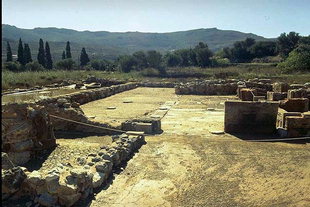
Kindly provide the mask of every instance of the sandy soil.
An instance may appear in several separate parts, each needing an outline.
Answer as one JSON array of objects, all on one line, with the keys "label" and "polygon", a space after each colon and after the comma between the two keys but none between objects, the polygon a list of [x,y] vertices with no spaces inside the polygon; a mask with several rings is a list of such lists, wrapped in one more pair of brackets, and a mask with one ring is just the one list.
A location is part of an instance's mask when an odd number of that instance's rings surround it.
[{"label": "sandy soil", "polygon": [[[111,97],[82,106],[86,113],[95,115],[99,120],[106,121],[114,120],[118,121],[136,116],[140,116],[155,109],[161,104],[167,101],[175,102],[162,121],[163,134],[159,135],[146,137],[147,144],[143,146],[140,150],[128,163],[125,169],[116,177],[108,188],[99,192],[91,203],[93,207],[106,206],[310,206],[310,144],[247,142],[229,134],[221,135],[214,135],[209,131],[218,130],[223,130],[224,115],[222,102],[233,97],[199,96],[174,96],[172,89],[161,89],[139,88],[134,90],[125,92]],[[131,99],[134,103],[123,104],[122,99]],[[104,109],[109,106],[116,106],[116,110],[108,111]],[[215,111],[206,110],[215,107]]]}]

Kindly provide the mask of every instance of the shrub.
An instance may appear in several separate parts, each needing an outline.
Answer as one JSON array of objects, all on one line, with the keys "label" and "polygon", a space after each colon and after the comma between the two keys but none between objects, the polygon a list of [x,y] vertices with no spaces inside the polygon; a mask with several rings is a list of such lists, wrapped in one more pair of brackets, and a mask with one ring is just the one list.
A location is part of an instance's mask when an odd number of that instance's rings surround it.
[{"label": "shrub", "polygon": [[299,47],[290,52],[288,58],[283,62],[277,65],[282,68],[283,68],[285,72],[300,71],[310,71],[310,45],[300,45]]},{"label": "shrub", "polygon": [[27,63],[25,66],[25,69],[28,71],[43,71],[44,69],[44,67],[36,61],[32,61],[34,62]]},{"label": "shrub", "polygon": [[113,69],[112,63],[110,61],[104,60],[92,60],[90,64],[92,68],[96,70],[107,71],[113,70],[112,67]]},{"label": "shrub", "polygon": [[130,56],[123,56],[121,57],[120,57],[119,61],[119,65],[121,70],[126,73],[131,72],[129,71],[134,70],[137,66],[137,62],[134,57]]},{"label": "shrub", "polygon": [[141,74],[144,76],[149,77],[156,77],[160,76],[160,71],[154,68],[147,68],[143,70],[142,70]]},{"label": "shrub", "polygon": [[75,64],[75,60],[74,62],[70,57],[69,59],[65,59],[58,62],[56,64],[57,69],[71,70],[74,69]]},{"label": "shrub", "polygon": [[3,68],[14,72],[18,72],[22,70],[22,68],[20,64],[21,63],[15,62],[6,62],[3,64]]},{"label": "shrub", "polygon": [[212,67],[219,67],[217,66],[221,67],[228,66],[231,64],[228,58],[213,58],[211,59],[212,65]]}]

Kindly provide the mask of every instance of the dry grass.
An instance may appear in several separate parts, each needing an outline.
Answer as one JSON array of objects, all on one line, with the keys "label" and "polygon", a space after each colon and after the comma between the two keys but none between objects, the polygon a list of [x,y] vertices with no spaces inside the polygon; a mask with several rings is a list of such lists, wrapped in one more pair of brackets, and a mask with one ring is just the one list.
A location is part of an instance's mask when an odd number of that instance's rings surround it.
[{"label": "dry grass", "polygon": [[11,88],[27,88],[35,86],[42,86],[54,83],[59,83],[65,80],[83,80],[90,76],[95,76],[99,78],[115,79],[127,81],[136,81],[147,80],[160,81],[162,80],[167,81],[168,78],[171,81],[187,81],[194,78],[223,79],[231,78],[240,79],[265,78],[270,78],[276,81],[282,81],[290,83],[304,83],[310,80],[310,73],[303,73],[283,74],[280,68],[270,64],[240,64],[235,66],[211,68],[186,67],[184,68],[167,68],[167,77],[148,77],[148,73],[135,71],[128,73],[116,72],[94,71],[77,70],[71,71],[58,70],[33,72],[24,72],[16,73],[3,70],[2,73],[2,91]]}]

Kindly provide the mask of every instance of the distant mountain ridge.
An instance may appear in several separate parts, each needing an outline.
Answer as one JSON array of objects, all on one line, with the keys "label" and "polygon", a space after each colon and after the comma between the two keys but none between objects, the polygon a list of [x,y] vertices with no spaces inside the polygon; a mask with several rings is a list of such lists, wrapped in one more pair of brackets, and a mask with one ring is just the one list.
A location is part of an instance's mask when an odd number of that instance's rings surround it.
[{"label": "distant mountain ridge", "polygon": [[[118,55],[131,53],[140,50],[157,50],[163,52],[171,50],[194,47],[199,42],[206,42],[212,51],[216,51],[224,47],[231,46],[236,41],[244,40],[249,37],[259,41],[263,41],[272,40],[250,33],[246,33],[230,30],[220,30],[216,28],[203,29],[199,29],[184,31],[164,33],[121,32],[115,32],[99,31],[95,32],[87,31],[78,31],[70,29],[61,29],[52,27],[47,28],[22,29],[6,24],[2,24],[2,42],[7,41],[11,42],[13,51],[14,54],[14,51],[16,43],[20,37],[24,42],[29,43],[32,53],[36,54],[40,37],[45,41],[49,41],[52,54],[55,59],[60,59],[62,51],[64,50],[66,41],[70,41],[73,57],[77,58],[82,47],[85,47],[88,53],[92,54],[96,58],[100,58],[115,59]],[[6,44],[2,44],[2,57],[6,46]]]}]

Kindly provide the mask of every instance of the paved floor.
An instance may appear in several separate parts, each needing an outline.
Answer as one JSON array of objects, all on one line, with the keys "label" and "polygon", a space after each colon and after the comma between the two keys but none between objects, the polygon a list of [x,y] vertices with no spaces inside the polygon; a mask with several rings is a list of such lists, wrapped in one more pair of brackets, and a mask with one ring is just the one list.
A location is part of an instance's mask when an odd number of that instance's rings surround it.
[{"label": "paved floor", "polygon": [[[146,109],[152,111],[169,100],[174,103],[168,112],[162,120],[163,133],[159,135],[146,137],[147,144],[142,147],[128,163],[124,170],[116,176],[112,184],[105,190],[100,191],[92,202],[90,206],[124,206],[128,207],[133,206],[310,206],[310,148],[309,144],[247,142],[231,135],[214,135],[209,131],[218,130],[223,130],[223,122],[224,118],[223,101],[234,97],[216,96],[176,96],[171,89],[153,89],[141,88],[125,92],[102,100],[97,104],[105,106],[111,105],[113,97],[119,100],[123,97],[129,97],[136,102],[136,95],[150,103],[154,98],[155,104],[141,106],[142,110],[136,110],[140,116]],[[215,107],[215,111],[206,110]],[[156,92],[154,95],[149,92]]]}]

